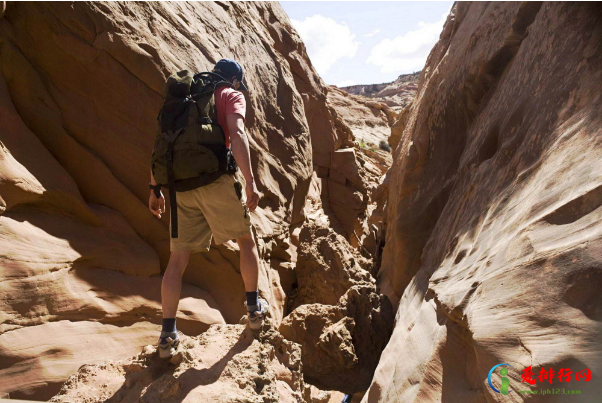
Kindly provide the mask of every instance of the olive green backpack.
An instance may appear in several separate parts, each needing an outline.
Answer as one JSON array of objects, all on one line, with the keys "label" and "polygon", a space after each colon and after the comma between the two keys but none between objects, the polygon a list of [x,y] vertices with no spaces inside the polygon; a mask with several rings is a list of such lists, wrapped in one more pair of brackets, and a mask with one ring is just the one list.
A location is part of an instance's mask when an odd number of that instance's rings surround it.
[{"label": "olive green backpack", "polygon": [[193,75],[189,70],[182,70],[170,76],[166,83],[166,98],[158,117],[158,130],[151,158],[151,168],[155,181],[160,185],[169,189],[171,216],[172,238],[178,237],[176,192],[188,191],[212,183],[225,173],[234,173],[238,169],[230,150],[226,146],[225,138],[222,128],[218,125],[214,94],[216,88],[223,85],[232,86],[217,73],[206,72]]}]

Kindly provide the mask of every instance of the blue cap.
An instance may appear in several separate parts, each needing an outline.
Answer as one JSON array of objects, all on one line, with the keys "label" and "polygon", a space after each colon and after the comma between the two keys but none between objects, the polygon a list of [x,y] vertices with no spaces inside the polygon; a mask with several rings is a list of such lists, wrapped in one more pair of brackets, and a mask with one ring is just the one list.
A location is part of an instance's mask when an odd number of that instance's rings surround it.
[{"label": "blue cap", "polygon": [[236,77],[240,82],[242,90],[247,91],[247,88],[243,81],[243,70],[241,66],[235,60],[229,59],[222,59],[218,61],[214,67],[214,69],[218,70],[224,74],[226,79],[229,80],[233,77]]}]

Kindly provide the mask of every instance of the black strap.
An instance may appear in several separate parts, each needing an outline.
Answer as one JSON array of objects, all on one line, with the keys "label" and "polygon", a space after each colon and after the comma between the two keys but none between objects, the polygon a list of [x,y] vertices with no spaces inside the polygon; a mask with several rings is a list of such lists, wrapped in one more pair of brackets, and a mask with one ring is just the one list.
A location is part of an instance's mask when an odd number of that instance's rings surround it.
[{"label": "black strap", "polygon": [[214,72],[202,72],[194,75],[193,78],[195,81],[204,76],[208,77],[213,86],[213,90],[214,90],[221,86],[228,86],[232,88],[234,87],[232,83],[229,82],[226,78],[219,74]]},{"label": "black strap", "polygon": [[185,126],[175,131],[170,130],[161,133],[162,137],[169,143],[173,144],[178,136],[189,126]]},{"label": "black strap", "polygon": [[168,141],[168,148],[166,156],[167,158],[167,167],[168,185],[170,201],[171,217],[171,227],[172,231],[171,236],[173,238],[178,238],[177,204],[175,181],[175,177],[173,169],[173,155],[175,140],[186,128],[186,127],[173,131],[162,132],[162,136]]},{"label": "black strap", "polygon": [[152,183],[149,183],[149,188],[154,191],[155,196],[159,199],[161,196],[161,185],[157,184],[158,185],[152,185]]},{"label": "black strap", "polygon": [[175,187],[175,178],[173,170],[173,154],[174,142],[168,143],[167,160],[167,165],[168,185],[170,201],[171,215],[171,228],[172,232],[171,237],[174,238],[178,238],[177,206],[176,192]]},{"label": "black strap", "polygon": [[196,74],[193,77],[194,80],[198,80],[200,77],[204,76],[208,76],[215,80],[217,77],[218,81],[227,81],[227,79],[221,75],[217,73],[213,72],[201,72]]},{"label": "black strap", "polygon": [[183,179],[179,179],[175,184],[175,190],[181,192],[187,191],[201,187],[212,183],[223,175],[226,172],[219,170],[214,172],[202,174],[196,177],[187,178]]}]

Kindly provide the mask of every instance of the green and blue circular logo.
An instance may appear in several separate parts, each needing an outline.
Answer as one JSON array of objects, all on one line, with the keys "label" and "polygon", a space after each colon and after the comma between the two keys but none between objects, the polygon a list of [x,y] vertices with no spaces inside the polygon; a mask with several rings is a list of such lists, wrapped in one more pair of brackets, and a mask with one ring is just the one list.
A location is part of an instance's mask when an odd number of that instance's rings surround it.
[{"label": "green and blue circular logo", "polygon": [[508,369],[506,368],[500,368],[500,374],[502,381],[501,385],[500,390],[496,389],[492,384],[491,377],[494,371],[497,367],[504,366],[508,366],[514,368],[509,364],[503,363],[495,366],[490,369],[488,376],[488,382],[491,389],[497,393],[504,395],[508,395],[508,392],[510,392],[509,387]]}]

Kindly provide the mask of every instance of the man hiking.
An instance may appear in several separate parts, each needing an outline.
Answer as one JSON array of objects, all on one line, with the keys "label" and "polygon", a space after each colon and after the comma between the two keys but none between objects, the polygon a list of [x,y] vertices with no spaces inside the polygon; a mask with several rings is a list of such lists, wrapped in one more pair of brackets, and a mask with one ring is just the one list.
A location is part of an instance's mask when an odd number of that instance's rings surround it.
[{"label": "man hiking", "polygon": [[[163,316],[162,329],[158,344],[160,358],[169,358],[176,352],[179,342],[176,326],[176,315],[180,297],[182,278],[192,252],[209,252],[212,236],[218,245],[235,238],[240,250],[240,270],[245,285],[248,322],[250,328],[259,329],[268,310],[268,303],[258,296],[258,273],[259,261],[257,249],[251,229],[250,213],[257,207],[259,196],[251,167],[249,146],[244,127],[246,108],[245,98],[239,90],[247,90],[243,80],[243,68],[233,59],[221,59],[215,66],[212,72],[202,73],[193,76],[187,71],[180,72],[168,79],[168,97],[160,115],[160,127],[153,153],[153,166],[151,173],[149,209],[158,219],[165,210],[165,200],[161,191],[161,185],[167,186],[165,182],[170,182],[170,189],[176,189],[188,180],[170,180],[186,169],[182,164],[192,166],[204,159],[219,161],[213,156],[199,154],[189,161],[187,152],[210,149],[219,153],[210,140],[192,146],[185,142],[196,141],[203,135],[209,139],[218,131],[222,130],[218,137],[225,142],[223,149],[233,156],[246,183],[244,192],[233,171],[214,171],[204,175],[211,178],[210,183],[183,191],[169,192],[172,208],[177,204],[177,212],[172,214],[170,224],[170,259],[164,274],[161,289]],[[175,123],[180,117],[173,111],[175,117],[169,116],[178,102],[190,102],[179,109],[198,113],[194,121],[187,115],[184,125],[177,131]],[[182,82],[188,86],[184,97],[176,92],[182,88]],[[191,138],[187,133],[191,130],[196,130]],[[178,203],[173,203],[172,192]],[[164,177],[159,183],[154,179]],[[176,94],[170,99],[170,94]]]}]

